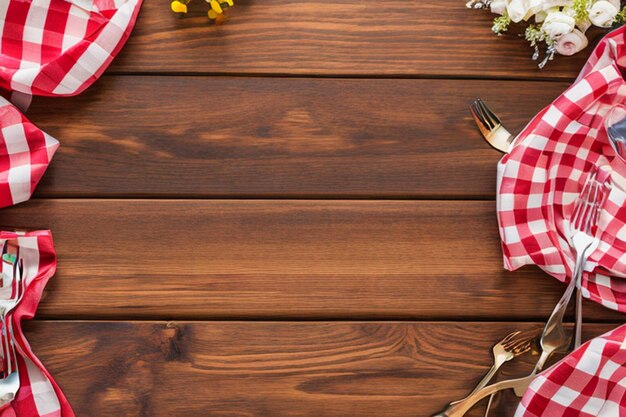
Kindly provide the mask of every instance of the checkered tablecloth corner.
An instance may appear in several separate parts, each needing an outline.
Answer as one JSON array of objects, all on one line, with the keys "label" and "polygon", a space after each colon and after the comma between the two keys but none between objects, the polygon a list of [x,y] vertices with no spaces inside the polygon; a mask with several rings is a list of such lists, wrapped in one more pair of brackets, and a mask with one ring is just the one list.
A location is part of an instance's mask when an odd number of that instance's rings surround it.
[{"label": "checkered tablecloth corner", "polygon": [[53,244],[51,232],[47,230],[28,232],[10,232],[0,231],[0,244],[9,241],[19,247],[19,254],[24,264],[24,277],[26,285],[26,290],[22,301],[8,318],[13,323],[15,336],[21,355],[18,356],[18,366],[21,385],[15,400],[0,412],[0,417],[20,416],[39,417],[73,417],[74,413],[64,394],[41,362],[34,354],[24,336],[21,325],[22,320],[31,319],[34,315],[42,295],[45,286],[56,270],[56,255]]},{"label": "checkered tablecloth corner", "polygon": [[34,191],[36,186],[42,177],[59,145],[58,141],[36,127],[16,108],[4,98],[0,97],[0,207],[10,206],[28,200]]},{"label": "checkered tablecloth corner", "polygon": [[[499,223],[505,267],[510,270],[533,263],[561,281],[569,281],[575,257],[569,241],[569,220],[575,202],[589,173],[594,167],[612,170],[612,166],[621,162],[617,161],[606,137],[603,118],[614,104],[626,102],[626,83],[622,77],[619,59],[626,58],[625,29],[621,28],[607,35],[596,48],[577,81],[533,119],[516,139],[509,153],[503,157],[498,166],[497,215]],[[601,243],[596,251],[590,256],[583,279],[583,295],[612,309],[626,312],[626,242],[626,192],[614,186],[600,220]]]},{"label": "checkered tablecloth corner", "polygon": [[517,409],[515,417],[617,417],[626,415],[626,324],[604,335],[591,340],[554,366],[541,374],[532,382]]},{"label": "checkered tablecloth corner", "polygon": [[0,88],[33,95],[58,96],[68,96],[80,93],[97,79],[121,49],[132,31],[142,0],[6,0],[0,2]]}]

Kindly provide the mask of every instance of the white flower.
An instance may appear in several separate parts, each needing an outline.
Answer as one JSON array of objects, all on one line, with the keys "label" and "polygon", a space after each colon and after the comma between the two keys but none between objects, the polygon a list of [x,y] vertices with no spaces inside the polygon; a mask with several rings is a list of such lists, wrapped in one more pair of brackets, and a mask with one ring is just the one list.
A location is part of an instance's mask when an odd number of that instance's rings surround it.
[{"label": "white flower", "polygon": [[557,7],[568,6],[571,2],[571,0],[543,0],[542,2],[541,0],[542,6],[542,10],[546,11],[552,8]]},{"label": "white flower", "polygon": [[619,11],[621,8],[621,0],[607,0]]},{"label": "white flower", "polygon": [[548,14],[544,11],[541,11],[534,15],[535,21],[537,23],[542,23],[545,19],[547,15]]},{"label": "white flower", "polygon": [[510,0],[506,8],[508,16],[510,17],[513,22],[517,23],[524,19],[529,9],[529,5],[527,0]]},{"label": "white flower", "polygon": [[526,16],[525,14],[524,20],[527,20],[537,13],[543,10],[545,0],[527,0],[527,7],[528,5]]},{"label": "white flower", "polygon": [[550,39],[556,39],[561,36],[571,32],[574,28],[576,23],[574,18],[564,13],[560,12],[552,12],[547,15],[542,25],[542,29]]},{"label": "white flower", "polygon": [[556,50],[558,54],[569,56],[574,54],[582,50],[588,45],[588,41],[584,33],[577,29],[574,29],[573,31],[560,37],[556,44]]},{"label": "white flower", "polygon": [[589,11],[589,18],[592,23],[596,26],[603,27],[610,27],[612,24],[619,10],[611,2],[604,0],[600,0],[593,4]]},{"label": "white flower", "polygon": [[492,13],[500,15],[503,15],[507,8],[507,0],[493,0],[490,5],[491,11]]},{"label": "white flower", "polygon": [[561,9],[561,11],[569,16],[574,17],[575,19],[576,14],[576,10],[572,7],[566,6]]}]

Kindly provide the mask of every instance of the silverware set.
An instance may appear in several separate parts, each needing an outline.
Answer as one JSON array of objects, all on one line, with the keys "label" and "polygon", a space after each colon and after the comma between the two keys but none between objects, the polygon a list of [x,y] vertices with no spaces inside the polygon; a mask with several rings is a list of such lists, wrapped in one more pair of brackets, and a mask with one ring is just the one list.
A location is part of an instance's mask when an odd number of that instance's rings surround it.
[{"label": "silverware set", "polygon": [[[461,400],[451,402],[445,410],[433,417],[440,417],[458,415],[464,415],[459,413],[467,407],[471,408],[478,400],[475,399],[493,378],[497,373],[504,363],[512,360],[519,356],[529,352],[537,352],[540,332],[537,329],[529,331],[517,331],[508,335],[493,347],[493,354],[494,362],[491,368],[468,396]],[[486,394],[490,396],[489,406],[493,397],[493,394]],[[485,398],[482,395],[480,399]]]},{"label": "silverware set", "polygon": [[[543,328],[525,332],[518,331],[508,335],[493,348],[494,361],[490,370],[466,398],[451,402],[445,410],[432,417],[462,417],[475,405],[484,398],[490,397],[486,412],[488,415],[493,395],[501,391],[512,388],[518,398],[522,396],[536,376],[544,367],[555,353],[567,353],[581,345],[582,313],[581,279],[588,258],[600,244],[598,228],[601,212],[611,190],[611,182],[607,179],[602,180],[594,169],[588,176],[581,193],[576,200],[569,224],[569,237],[576,256],[572,277],[561,297]],[[492,147],[506,153],[509,149],[515,137],[504,128],[500,120],[479,98],[470,107],[473,116],[484,138]],[[503,365],[526,353],[539,353],[539,358],[531,372],[526,377],[504,380],[488,385]],[[626,149],[626,108],[624,106],[619,123],[611,117],[607,117],[607,130],[610,141],[619,157],[626,161],[626,153],[622,154],[617,151]],[[563,321],[566,310],[576,289],[576,318],[573,332],[566,328]]]},{"label": "silverware set", "polygon": [[2,379],[0,379],[0,406],[7,404],[15,398],[20,387],[20,382],[18,364],[18,351],[14,333],[12,320],[9,314],[20,304],[25,292],[25,283],[23,275],[24,270],[23,261],[19,256],[19,248],[16,248],[16,253],[9,253],[10,249],[8,242],[3,245],[2,256],[2,285],[0,291],[0,322],[2,327],[1,332],[0,350],[2,355]]}]

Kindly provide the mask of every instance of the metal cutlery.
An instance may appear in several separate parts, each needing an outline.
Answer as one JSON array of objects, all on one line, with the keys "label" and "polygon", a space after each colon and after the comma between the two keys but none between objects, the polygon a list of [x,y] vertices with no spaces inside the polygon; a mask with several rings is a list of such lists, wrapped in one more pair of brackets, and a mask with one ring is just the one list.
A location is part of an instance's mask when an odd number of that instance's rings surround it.
[{"label": "metal cutlery", "polygon": [[503,126],[500,120],[484,103],[479,97],[470,106],[470,110],[475,121],[481,133],[487,142],[494,148],[504,153],[508,153],[511,144],[515,137],[505,128]]},{"label": "metal cutlery", "polygon": [[[530,352],[534,354],[540,354],[540,349],[538,344],[539,340],[539,336],[541,332],[541,328],[528,331],[525,333],[529,336],[527,344],[529,350],[523,352],[523,353]],[[498,393],[494,393],[489,396],[489,399],[485,411],[484,417],[488,417],[494,397]],[[472,393],[479,391],[477,387]],[[495,345],[494,347],[494,357],[495,355]],[[519,354],[522,354],[521,349]],[[486,384],[482,386],[486,386]]]},{"label": "metal cutlery", "polygon": [[516,331],[508,335],[494,346],[492,350],[494,361],[492,366],[489,370],[468,396],[463,399],[451,402],[446,410],[451,406],[466,400],[470,396],[486,386],[493,378],[503,364],[521,355],[531,351],[538,340],[540,332],[539,329],[525,331]]},{"label": "metal cutlery", "polygon": [[[576,279],[573,275],[563,295],[556,305],[544,328],[539,341],[541,348],[541,353],[540,357],[531,373],[526,377],[502,381],[485,387],[472,394],[462,401],[454,404],[443,412],[433,417],[461,417],[479,401],[487,396],[502,390],[512,388],[519,397],[523,394],[538,372],[542,370],[548,359],[557,351],[568,351],[573,337],[564,327],[563,320],[566,308],[570,301],[576,285]],[[582,253],[587,252],[595,242],[595,238],[588,238],[597,225],[602,207],[606,198],[606,190],[598,186],[597,177],[592,174],[587,180],[580,195],[576,201],[571,221],[572,227],[579,233],[585,234],[576,238],[583,242],[592,242],[580,247],[586,248]],[[577,260],[576,272],[582,267],[581,260]]]},{"label": "metal cutlery", "polygon": [[[548,352],[544,354],[545,350],[542,351],[542,356],[531,373],[524,377],[500,381],[484,387],[476,392],[472,393],[465,399],[450,406],[442,412],[431,417],[462,417],[481,400],[498,392],[508,389],[513,389],[514,393],[519,397],[523,396],[531,382],[535,379],[537,372],[541,370],[550,356],[555,352],[564,350],[569,347],[572,335],[566,332],[561,342],[557,341],[556,337],[548,337],[544,343],[542,343],[544,337],[546,333],[545,329],[538,341],[540,345],[544,345]],[[562,299],[567,295],[567,301],[571,298],[573,288],[567,293],[570,288],[569,285]],[[557,309],[555,308],[551,320]],[[551,330],[557,327],[551,326]],[[552,331],[547,333],[552,334]]]},{"label": "metal cutlery", "polygon": [[576,255],[576,261],[572,276],[572,280],[579,289],[576,299],[576,319],[574,348],[578,348],[581,344],[582,340],[581,334],[582,330],[582,296],[580,291],[583,271],[587,259],[597,248],[600,242],[598,234],[594,229],[598,224],[601,211],[611,190],[611,185],[609,181],[600,181],[598,178],[598,172],[595,170],[590,174],[581,194],[584,197],[578,200],[575,206],[570,223],[571,239]]},{"label": "metal cutlery", "polygon": [[462,417],[477,403],[484,398],[506,389],[513,389],[516,393],[525,392],[530,384],[534,379],[536,375],[528,375],[528,376],[520,378],[501,381],[487,386],[471,395],[464,401],[453,405],[448,409],[442,413],[438,414],[432,417]]},{"label": "metal cutlery", "polygon": [[[541,355],[531,375],[533,375],[542,370],[549,357],[555,352],[568,347],[570,343],[570,336],[564,327],[563,322],[564,315],[576,285],[576,278],[573,274],[569,282],[563,295],[557,304],[546,324],[540,340],[542,351]],[[602,194],[594,191],[597,190],[595,175],[591,175],[587,180],[580,195],[576,200],[570,224],[574,225],[575,230],[581,230],[585,233],[591,233],[590,231],[597,226],[600,211],[604,202],[604,198]],[[575,333],[580,332],[576,328]]]},{"label": "metal cutlery", "polygon": [[[519,331],[510,334],[493,347],[494,359],[494,364],[490,370],[471,393],[464,399],[452,402],[443,411],[432,416],[433,417],[444,417],[461,416],[474,405],[479,401],[489,395],[492,395],[498,391],[506,388],[497,389],[493,392],[489,392],[490,387],[495,387],[497,383],[489,386],[485,386],[493,377],[499,368],[506,362],[525,353],[538,350],[537,346],[539,342],[540,328],[523,332]],[[517,383],[508,388],[517,388]],[[469,404],[469,408],[465,409]]]},{"label": "metal cutlery", "polygon": [[613,107],[605,119],[605,126],[609,141],[617,156],[624,161],[626,161],[626,107],[622,105],[618,105]]}]

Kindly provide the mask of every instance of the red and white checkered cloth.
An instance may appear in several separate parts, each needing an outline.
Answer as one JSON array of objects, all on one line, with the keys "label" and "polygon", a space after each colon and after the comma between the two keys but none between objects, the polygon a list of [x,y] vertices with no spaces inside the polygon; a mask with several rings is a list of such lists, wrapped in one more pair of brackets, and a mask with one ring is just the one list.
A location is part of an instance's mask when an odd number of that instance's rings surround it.
[{"label": "red and white checkered cloth", "polygon": [[[0,89],[7,90],[14,103],[22,108],[28,107],[30,95],[67,96],[80,93],[98,78],[123,46],[134,25],[142,0],[0,0]],[[20,352],[19,369],[21,386],[15,400],[0,412],[0,417],[73,417],[74,413],[59,387],[32,351],[22,332],[20,320],[33,318],[44,287],[55,271],[56,257],[49,231],[24,233],[0,232],[0,243],[10,240],[16,240],[25,269],[24,276],[28,286],[22,301],[9,318],[14,325],[16,339]],[[0,208],[28,200],[46,169],[59,143],[27,120],[14,105],[0,96]]]},{"label": "red and white checkered cloth", "polygon": [[516,411],[515,417],[617,417],[626,416],[626,324],[604,335],[591,340],[554,366],[536,377],[529,387]]},{"label": "red and white checkered cloth", "polygon": [[26,289],[22,301],[8,318],[13,324],[16,341],[19,347],[18,366],[21,386],[15,399],[5,408],[0,411],[0,417],[13,417],[17,416],[30,417],[73,417],[74,414],[66,398],[47,370],[33,353],[23,333],[21,326],[21,321],[31,319],[34,315],[45,286],[56,270],[56,257],[50,231],[39,231],[22,233],[0,231],[0,246],[8,241],[19,248],[19,257],[23,260],[24,270],[23,278],[26,285]]},{"label": "red and white checkered cloth", "polygon": [[[602,176],[610,176],[614,184],[599,219],[600,244],[586,264],[582,282],[582,295],[612,309],[626,313],[626,165],[616,157],[607,140],[604,118],[614,105],[626,103],[626,82],[622,75],[626,66],[626,27],[607,34],[599,44],[574,84],[536,116],[515,140],[509,152],[498,165],[497,211],[503,248],[505,267],[512,270],[532,263],[563,282],[571,278],[575,258],[570,241],[569,221],[576,201],[591,170],[598,168]],[[626,416],[626,325],[589,342],[557,364],[538,376],[522,399],[515,417]]]},{"label": "red and white checkered cloth", "polygon": [[2,0],[0,6],[0,88],[32,95],[66,96],[80,93],[97,79],[121,49],[133,28],[142,0]]},{"label": "red and white checkered cloth", "polygon": [[39,129],[25,118],[20,111],[5,99],[0,96],[0,207],[10,206],[28,200],[45,171],[59,145],[59,142]]},{"label": "red and white checkered cloth", "polygon": [[[626,103],[626,82],[621,75],[626,63],[625,27],[610,33],[600,42],[574,84],[535,117],[516,139],[509,152],[498,164],[497,210],[503,249],[505,267],[511,271],[528,264],[537,265],[551,275],[564,282],[570,279],[575,258],[570,242],[569,221],[575,201],[579,195],[590,171],[594,166],[609,172],[615,183],[624,183],[624,165],[615,155],[608,142],[604,125],[604,117],[615,104]],[[601,242],[597,250],[589,257],[582,280],[582,295],[612,309],[626,312],[626,194],[623,188],[614,185],[600,218]]]},{"label": "red and white checkered cloth", "polygon": [[[133,28],[142,0],[0,0],[0,89],[21,109],[27,108],[30,101],[30,95],[67,96],[80,93],[98,78],[123,46]],[[57,141],[34,126],[8,101],[0,96],[0,207],[10,206],[29,199],[58,146]]]}]

